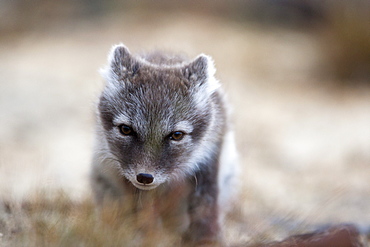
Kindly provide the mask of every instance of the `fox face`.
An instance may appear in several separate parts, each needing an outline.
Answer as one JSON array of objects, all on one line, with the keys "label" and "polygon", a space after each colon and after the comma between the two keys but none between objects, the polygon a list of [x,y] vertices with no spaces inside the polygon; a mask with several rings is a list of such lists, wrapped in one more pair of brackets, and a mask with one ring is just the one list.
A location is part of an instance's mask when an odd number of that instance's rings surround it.
[{"label": "fox face", "polygon": [[157,64],[151,63],[139,57],[132,56],[127,48],[121,44],[113,48],[107,66],[102,72],[107,84],[100,97],[98,105],[98,114],[102,135],[106,140],[109,156],[117,166],[121,174],[136,187],[143,190],[154,189],[160,185],[175,179],[185,179],[198,169],[202,162],[213,154],[215,146],[218,144],[223,131],[220,126],[224,126],[217,117],[219,96],[216,92],[218,88],[218,83],[214,77],[215,70],[211,59],[204,55],[198,56],[195,60],[188,63],[164,64]]}]

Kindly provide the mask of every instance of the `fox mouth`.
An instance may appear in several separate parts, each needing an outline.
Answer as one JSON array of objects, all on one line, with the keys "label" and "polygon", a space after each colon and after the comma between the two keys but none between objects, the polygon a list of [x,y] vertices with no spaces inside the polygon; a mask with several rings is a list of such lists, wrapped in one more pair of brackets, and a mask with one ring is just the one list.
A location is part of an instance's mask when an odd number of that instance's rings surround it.
[{"label": "fox mouth", "polygon": [[156,188],[160,185],[158,184],[153,184],[155,183],[149,184],[142,184],[135,181],[133,181],[132,184],[137,188],[141,190],[151,190]]}]

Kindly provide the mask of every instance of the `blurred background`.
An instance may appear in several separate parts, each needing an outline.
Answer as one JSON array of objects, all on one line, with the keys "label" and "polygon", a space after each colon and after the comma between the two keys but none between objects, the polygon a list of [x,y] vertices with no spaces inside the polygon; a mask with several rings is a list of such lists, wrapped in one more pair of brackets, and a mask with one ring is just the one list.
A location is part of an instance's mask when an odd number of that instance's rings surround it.
[{"label": "blurred background", "polygon": [[202,53],[212,56],[218,69],[216,74],[224,86],[233,109],[233,118],[242,169],[243,186],[239,204],[242,217],[229,225],[229,240],[268,233],[272,239],[282,238],[298,229],[309,230],[328,224],[353,221],[363,232],[369,231],[370,221],[370,0],[339,1],[295,0],[220,0],[154,1],[82,0],[50,1],[0,0],[0,199],[13,201],[22,200],[38,190],[64,190],[74,200],[82,200],[90,195],[88,180],[93,141],[94,121],[94,104],[103,85],[98,69],[105,65],[107,54],[112,45],[123,42],[134,54],[157,49],[185,54],[192,58]]}]

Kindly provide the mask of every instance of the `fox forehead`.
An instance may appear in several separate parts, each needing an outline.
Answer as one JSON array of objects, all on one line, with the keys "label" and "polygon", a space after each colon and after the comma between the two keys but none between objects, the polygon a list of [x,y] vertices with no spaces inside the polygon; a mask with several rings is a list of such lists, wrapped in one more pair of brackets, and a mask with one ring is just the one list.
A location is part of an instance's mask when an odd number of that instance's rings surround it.
[{"label": "fox forehead", "polygon": [[114,106],[111,108],[119,109],[118,115],[124,115],[119,117],[125,122],[136,121],[140,119],[141,121],[159,119],[170,121],[171,119],[176,120],[188,115],[192,107],[190,96],[172,89],[168,85],[167,87],[163,85],[162,88],[150,86],[144,86],[133,89],[126,87],[123,92],[115,96],[113,102]]},{"label": "fox forehead", "polygon": [[112,107],[116,113],[114,119],[117,123],[130,123],[139,121],[150,122],[174,123],[182,121],[192,113],[196,108],[195,103],[194,96],[184,83],[185,80],[181,80],[178,76],[171,75],[171,73],[154,73],[149,71],[138,75],[126,82],[124,87],[121,87],[117,90],[107,90],[106,95]]},{"label": "fox forehead", "polygon": [[144,84],[146,83],[155,84],[158,86],[164,85],[168,85],[168,84],[177,90],[181,89],[187,89],[189,85],[189,79],[184,76],[183,69],[179,66],[162,66],[150,64],[142,64],[137,70],[134,75],[130,79],[131,84]]}]

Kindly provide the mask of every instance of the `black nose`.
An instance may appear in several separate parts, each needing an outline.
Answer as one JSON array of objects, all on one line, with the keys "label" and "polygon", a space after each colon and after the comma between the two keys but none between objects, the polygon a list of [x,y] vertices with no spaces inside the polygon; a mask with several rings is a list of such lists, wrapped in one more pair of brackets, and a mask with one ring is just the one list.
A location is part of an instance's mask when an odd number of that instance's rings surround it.
[{"label": "black nose", "polygon": [[140,183],[145,184],[143,185],[150,184],[153,182],[154,178],[151,174],[141,173],[137,175],[137,181]]}]

